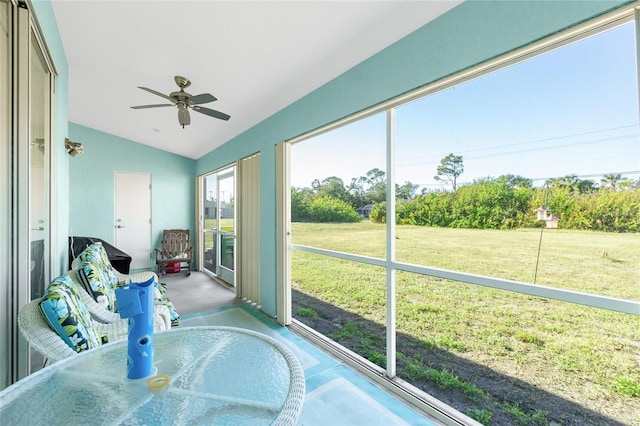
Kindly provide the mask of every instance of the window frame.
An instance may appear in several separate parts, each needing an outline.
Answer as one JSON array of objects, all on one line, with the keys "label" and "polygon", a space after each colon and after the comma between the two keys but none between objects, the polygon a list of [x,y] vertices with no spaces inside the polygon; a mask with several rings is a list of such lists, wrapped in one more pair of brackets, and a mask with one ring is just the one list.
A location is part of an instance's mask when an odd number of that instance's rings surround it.
[{"label": "window frame", "polygon": [[[316,332],[294,319],[292,323],[293,328],[392,391],[396,392],[419,407],[433,413],[434,409],[448,419],[457,417],[446,406],[407,383],[396,378],[396,334],[395,275],[397,270],[491,288],[640,316],[640,301],[629,300],[522,282],[400,262],[395,260],[395,221],[386,221],[386,259],[381,259],[290,243],[290,214],[284,227],[287,231],[281,255],[289,259],[282,264],[287,268],[291,267],[291,251],[295,250],[355,262],[384,267],[387,272],[387,304],[386,308],[387,344],[387,364],[384,372],[375,365]],[[395,108],[527,60],[603,32],[614,27],[634,21],[636,32],[636,74],[639,82],[637,98],[640,105],[640,7],[636,4],[618,9],[477,65],[473,66],[412,91],[283,142],[287,146],[286,153],[295,144],[380,113],[387,115],[386,182],[395,182],[394,145]],[[386,217],[395,217],[395,185],[387,185],[387,206]],[[285,204],[284,211],[290,213],[290,200],[285,197],[277,201]],[[288,174],[290,157],[287,155],[283,163]],[[291,297],[285,310],[291,315]],[[291,284],[287,283],[285,288],[291,291]],[[290,269],[286,276],[291,277]]]},{"label": "window frame", "polygon": [[[395,169],[394,158],[395,147],[393,139],[395,123],[395,109],[414,101],[524,61],[632,21],[636,21],[636,46],[640,49],[640,7],[635,6],[621,9],[576,26],[507,54],[440,80],[416,90],[289,140],[284,142],[290,146],[382,112],[387,113],[387,182],[394,182]],[[573,303],[636,315],[640,315],[640,302],[510,280],[490,277],[395,261],[395,242],[390,236],[395,235],[395,221],[387,221],[387,254],[385,259],[381,259],[294,244],[290,244],[292,249],[404,271],[535,296]],[[395,185],[387,185],[387,217],[395,217],[395,203],[388,202],[395,199]],[[640,53],[636,58],[639,93],[638,98],[640,104]]]}]

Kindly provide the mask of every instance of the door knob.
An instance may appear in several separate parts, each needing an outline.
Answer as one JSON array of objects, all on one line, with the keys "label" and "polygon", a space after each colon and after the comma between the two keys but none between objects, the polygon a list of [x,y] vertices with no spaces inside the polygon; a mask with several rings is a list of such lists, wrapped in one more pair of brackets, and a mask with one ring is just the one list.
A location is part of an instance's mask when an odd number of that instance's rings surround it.
[{"label": "door knob", "polygon": [[117,228],[125,228],[125,226],[121,225],[117,225]]}]

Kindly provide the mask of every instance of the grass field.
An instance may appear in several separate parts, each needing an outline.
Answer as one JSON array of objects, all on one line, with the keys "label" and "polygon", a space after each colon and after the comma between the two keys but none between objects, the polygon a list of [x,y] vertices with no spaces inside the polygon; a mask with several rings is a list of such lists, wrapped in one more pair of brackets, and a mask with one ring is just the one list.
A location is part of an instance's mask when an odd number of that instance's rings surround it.
[{"label": "grass field", "polygon": [[[397,354],[399,376],[486,424],[640,424],[640,317],[398,271],[396,292],[398,341]],[[385,269],[308,253],[294,251],[292,273],[296,293],[294,316],[381,366],[385,366]],[[398,226],[396,236],[396,257],[399,261],[527,282],[532,282],[535,272],[540,230],[493,231]],[[631,234],[608,234],[559,230],[544,230],[537,275],[539,284],[640,301],[640,236]],[[360,224],[292,224],[293,243],[376,257],[385,257],[385,226],[364,222]]]}]

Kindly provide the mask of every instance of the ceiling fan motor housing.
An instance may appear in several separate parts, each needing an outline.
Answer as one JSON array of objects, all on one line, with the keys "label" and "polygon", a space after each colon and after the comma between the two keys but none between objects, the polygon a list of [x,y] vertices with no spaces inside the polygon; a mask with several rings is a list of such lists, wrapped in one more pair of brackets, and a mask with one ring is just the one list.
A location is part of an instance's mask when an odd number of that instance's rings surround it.
[{"label": "ceiling fan motor housing", "polygon": [[174,92],[170,93],[169,97],[177,103],[183,102],[184,103],[188,103],[188,102],[192,97],[192,95],[186,92],[185,93],[183,89],[178,92]]}]

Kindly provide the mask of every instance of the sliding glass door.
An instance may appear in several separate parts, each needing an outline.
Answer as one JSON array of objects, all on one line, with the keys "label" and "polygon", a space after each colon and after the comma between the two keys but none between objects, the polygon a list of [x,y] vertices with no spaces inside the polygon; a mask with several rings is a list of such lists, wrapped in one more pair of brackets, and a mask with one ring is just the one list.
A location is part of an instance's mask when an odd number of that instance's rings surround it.
[{"label": "sliding glass door", "polygon": [[31,256],[30,271],[31,299],[43,297],[45,286],[49,281],[46,272],[49,268],[48,262],[49,240],[49,164],[48,157],[50,142],[50,109],[51,75],[34,35],[31,38],[30,110],[30,145],[29,178],[30,182],[29,197],[30,250]]},{"label": "sliding glass door", "polygon": [[[11,128],[11,86],[12,52],[11,19],[15,6],[5,0],[0,0],[0,189],[0,229],[10,230],[12,226],[11,217],[12,202],[10,193],[7,189],[11,187],[11,147],[10,143],[12,135]],[[2,297],[0,301],[0,330],[0,379],[0,390],[11,384],[12,380],[12,350],[7,349],[12,345],[12,301],[7,297]],[[12,287],[11,255],[13,244],[8,232],[0,234],[0,291],[3,295],[10,294]]]},{"label": "sliding glass door", "polygon": [[235,246],[235,209],[234,205],[235,193],[235,167],[229,171],[218,175],[218,198],[219,226],[216,234],[219,241],[219,253],[217,269],[217,275],[225,281],[231,284],[235,282],[234,278],[235,262],[234,256]]},{"label": "sliding glass door", "polygon": [[3,295],[0,334],[0,390],[42,366],[42,358],[34,351],[30,351],[27,343],[20,335],[17,324],[17,314],[21,308],[32,300],[42,296],[51,275],[51,171],[52,111],[55,68],[43,42],[35,19],[29,10],[30,3],[20,6],[18,1],[0,0],[0,189],[0,291]]},{"label": "sliding glass door", "polygon": [[215,276],[231,285],[235,285],[235,242],[236,238],[235,213],[235,166],[206,175],[201,178],[202,195],[201,222],[201,270]]}]

